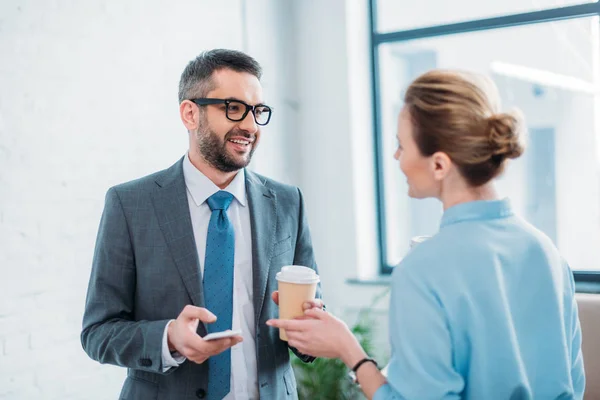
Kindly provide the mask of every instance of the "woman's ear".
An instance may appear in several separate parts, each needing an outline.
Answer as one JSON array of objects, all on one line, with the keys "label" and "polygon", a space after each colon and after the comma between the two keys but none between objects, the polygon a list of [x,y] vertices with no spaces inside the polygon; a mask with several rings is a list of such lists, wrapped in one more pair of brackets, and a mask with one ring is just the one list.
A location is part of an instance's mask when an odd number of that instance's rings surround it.
[{"label": "woman's ear", "polygon": [[442,152],[436,152],[431,156],[431,160],[434,179],[437,181],[441,181],[445,179],[452,167],[452,163],[449,157],[446,153]]}]

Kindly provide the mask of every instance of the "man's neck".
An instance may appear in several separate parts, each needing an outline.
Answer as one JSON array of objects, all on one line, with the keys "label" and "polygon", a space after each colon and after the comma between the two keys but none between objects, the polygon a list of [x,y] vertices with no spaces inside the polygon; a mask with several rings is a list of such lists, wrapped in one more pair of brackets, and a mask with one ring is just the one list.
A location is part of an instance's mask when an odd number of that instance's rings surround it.
[{"label": "man's neck", "polygon": [[210,165],[201,155],[191,150],[188,152],[188,156],[193,166],[197,169],[203,174],[217,186],[221,189],[223,189],[227,187],[235,177],[239,171],[228,172],[224,172],[217,169]]}]

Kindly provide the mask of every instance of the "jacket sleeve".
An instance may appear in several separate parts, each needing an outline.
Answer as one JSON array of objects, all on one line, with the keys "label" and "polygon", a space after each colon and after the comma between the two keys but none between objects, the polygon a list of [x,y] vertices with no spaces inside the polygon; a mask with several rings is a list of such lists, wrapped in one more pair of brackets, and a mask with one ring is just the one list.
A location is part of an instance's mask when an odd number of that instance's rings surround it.
[{"label": "jacket sleeve", "polygon": [[[135,321],[134,316],[134,306],[136,287],[136,267],[133,247],[125,213],[119,196],[115,188],[111,188],[107,193],[97,238],[85,307],[81,337],[83,349],[93,359],[99,362],[162,374],[162,338],[168,320],[150,321]],[[175,370],[171,368],[166,373]]]}]

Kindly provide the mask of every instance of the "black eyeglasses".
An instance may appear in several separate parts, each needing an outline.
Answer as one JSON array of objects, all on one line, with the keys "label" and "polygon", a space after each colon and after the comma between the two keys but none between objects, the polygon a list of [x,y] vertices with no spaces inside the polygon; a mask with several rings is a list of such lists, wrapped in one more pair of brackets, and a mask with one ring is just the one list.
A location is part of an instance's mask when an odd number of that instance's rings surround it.
[{"label": "black eyeglasses", "polygon": [[249,112],[252,111],[256,124],[263,126],[268,124],[271,118],[272,110],[270,107],[262,104],[252,106],[240,100],[235,100],[211,98],[199,98],[190,100],[199,106],[204,105],[225,104],[225,109],[226,117],[230,120],[236,122],[244,120]]}]

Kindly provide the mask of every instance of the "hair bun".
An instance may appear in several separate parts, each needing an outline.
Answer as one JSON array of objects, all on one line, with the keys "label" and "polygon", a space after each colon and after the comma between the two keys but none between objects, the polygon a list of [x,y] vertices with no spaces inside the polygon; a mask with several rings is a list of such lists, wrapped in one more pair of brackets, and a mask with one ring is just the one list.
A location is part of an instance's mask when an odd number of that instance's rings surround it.
[{"label": "hair bun", "polygon": [[519,117],[512,113],[500,113],[495,114],[488,118],[488,136],[491,148],[492,157],[501,161],[508,158],[513,159],[517,158],[523,154],[524,147],[521,141],[521,121]]}]

